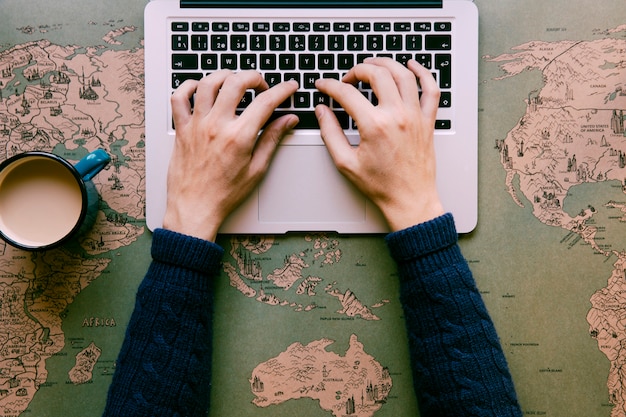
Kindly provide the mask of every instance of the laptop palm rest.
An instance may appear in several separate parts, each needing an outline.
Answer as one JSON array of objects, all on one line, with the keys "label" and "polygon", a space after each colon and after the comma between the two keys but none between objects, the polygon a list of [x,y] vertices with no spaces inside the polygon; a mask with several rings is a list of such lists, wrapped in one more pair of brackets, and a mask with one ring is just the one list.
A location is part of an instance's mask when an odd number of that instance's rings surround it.
[{"label": "laptop palm rest", "polygon": [[325,146],[321,145],[301,146],[280,146],[276,154],[264,181],[259,188],[259,218],[260,222],[299,223],[323,223],[330,224],[338,222],[364,222],[366,217],[366,199],[337,170]]}]

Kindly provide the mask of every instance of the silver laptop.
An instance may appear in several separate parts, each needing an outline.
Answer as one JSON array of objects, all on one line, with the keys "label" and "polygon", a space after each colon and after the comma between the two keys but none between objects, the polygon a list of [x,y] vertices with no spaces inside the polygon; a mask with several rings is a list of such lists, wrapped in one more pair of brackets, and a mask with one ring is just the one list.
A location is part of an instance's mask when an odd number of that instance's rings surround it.
[{"label": "silver laptop", "polygon": [[[281,144],[264,180],[252,194],[227,220],[219,231],[223,233],[276,234],[294,231],[335,231],[341,233],[380,233],[388,230],[379,210],[343,178],[337,171],[321,139],[313,111],[315,104],[330,102],[328,98],[316,91],[313,85],[317,77],[341,77],[348,69],[368,56],[389,56],[401,62],[414,58],[432,70],[440,85],[442,92],[435,133],[438,185],[445,209],[453,213],[458,231],[464,233],[474,229],[477,221],[477,162],[478,14],[475,4],[468,0],[152,0],[145,9],[145,48],[147,225],[152,230],[161,226],[166,204],[166,175],[175,135],[169,98],[178,85],[188,78],[198,79],[218,69],[225,68],[235,70],[254,69],[261,72],[271,86],[285,79],[297,78],[301,88],[276,114],[297,113],[302,122]],[[351,143],[358,146],[359,136],[352,120],[340,107],[333,107]],[[376,99],[366,86],[360,86],[366,96]]]}]

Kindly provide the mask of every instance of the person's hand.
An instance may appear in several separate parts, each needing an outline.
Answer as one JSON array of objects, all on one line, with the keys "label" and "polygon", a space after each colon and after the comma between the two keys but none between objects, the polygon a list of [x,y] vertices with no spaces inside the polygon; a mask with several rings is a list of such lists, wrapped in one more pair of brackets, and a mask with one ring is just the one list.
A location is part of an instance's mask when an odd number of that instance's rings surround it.
[{"label": "person's hand", "polygon": [[[434,129],[440,94],[436,81],[429,70],[412,60],[408,64],[408,68],[388,58],[372,58],[350,70],[342,80],[324,79],[317,80],[316,87],[340,103],[356,122],[361,138],[360,144],[355,147],[351,146],[332,111],[324,105],[317,105],[316,112],[324,141],[339,171],[381,210],[392,231],[403,229],[432,219],[444,213],[435,182],[436,166],[433,140]],[[353,86],[360,81],[369,83],[378,99],[378,105],[374,106]],[[422,90],[421,100],[417,80]]]},{"label": "person's hand", "polygon": [[[162,227],[177,232],[213,241],[222,222],[252,191],[265,174],[278,143],[298,122],[296,115],[287,115],[271,122],[259,133],[277,106],[294,93],[298,87],[296,82],[287,82],[279,84],[270,89],[262,76],[256,71],[244,71],[237,74],[224,70],[213,73],[199,81],[186,81],[172,95],[171,100],[176,136],[174,148],[169,167],[167,183],[167,207]],[[240,116],[236,115],[236,110],[247,89],[254,89],[259,93]],[[190,100],[194,96],[194,107],[192,111]]]}]

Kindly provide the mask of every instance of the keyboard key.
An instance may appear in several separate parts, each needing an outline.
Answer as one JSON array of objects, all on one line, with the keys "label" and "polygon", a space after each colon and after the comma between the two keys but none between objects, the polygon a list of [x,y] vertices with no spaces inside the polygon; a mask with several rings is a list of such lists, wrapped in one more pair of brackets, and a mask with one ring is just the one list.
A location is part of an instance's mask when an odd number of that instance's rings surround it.
[{"label": "keyboard key", "polygon": [[309,50],[314,51],[321,51],[325,50],[325,36],[323,35],[311,34],[313,35],[309,35],[308,40]]},{"label": "keyboard key", "polygon": [[387,32],[391,31],[391,23],[387,22],[377,22],[379,23],[374,23],[374,31],[379,32]]},{"label": "keyboard key", "polygon": [[204,51],[208,50],[208,35],[192,35],[191,38],[191,49],[195,51]]},{"label": "keyboard key", "polygon": [[294,51],[304,51],[305,49],[305,35],[290,35],[289,38],[289,50]]},{"label": "keyboard key", "polygon": [[303,77],[303,83],[302,87],[306,89],[315,89],[315,84],[316,80],[320,78],[320,74],[318,73],[305,73]]},{"label": "keyboard key", "polygon": [[200,73],[173,73],[172,76],[172,88],[175,89],[179,87],[183,82],[189,79],[198,80],[202,79],[203,75]]},{"label": "keyboard key", "polygon": [[450,54],[436,54],[435,57],[435,69],[439,70],[439,82],[440,88],[445,89],[451,88],[452,68],[451,59],[452,59]]},{"label": "keyboard key", "polygon": [[194,54],[172,54],[172,70],[193,70],[198,69],[198,55]]},{"label": "keyboard key", "polygon": [[[319,124],[315,115],[313,111],[291,111],[289,110],[285,111],[279,110],[281,111],[275,111],[270,118],[269,122],[287,114],[294,114],[298,117],[300,121],[296,127],[296,129],[319,129]],[[344,111],[334,111],[339,123],[343,129],[349,129],[349,118],[348,114]]]},{"label": "keyboard key", "polygon": [[451,35],[425,35],[425,46],[426,50],[451,50]]},{"label": "keyboard key", "polygon": [[278,84],[282,81],[282,78],[280,73],[266,73],[264,77],[270,88]]},{"label": "keyboard key", "polygon": [[329,35],[328,38],[328,50],[331,51],[343,51],[344,49],[344,40],[345,40],[343,35]]},{"label": "keyboard key", "polygon": [[304,70],[314,70],[316,67],[316,58],[314,54],[303,54],[299,55],[299,69]]},{"label": "keyboard key", "polygon": [[225,69],[236,70],[237,68],[237,55],[235,54],[222,54],[221,57],[221,69]]},{"label": "keyboard key", "polygon": [[231,49],[235,51],[243,51],[247,50],[247,36],[245,35],[231,35]]},{"label": "keyboard key", "polygon": [[294,107],[297,108],[309,108],[311,105],[311,95],[309,92],[301,91],[297,91],[294,95]]},{"label": "keyboard key", "polygon": [[250,38],[250,49],[256,51],[265,51],[267,48],[267,40],[266,35],[251,35]]},{"label": "keyboard key", "polygon": [[230,24],[227,22],[214,22],[212,25],[212,30],[215,32],[228,32],[230,29]]},{"label": "keyboard key", "polygon": [[296,67],[296,58],[295,54],[281,54],[280,53],[278,63],[279,61],[279,69],[284,70],[294,70]]},{"label": "keyboard key", "polygon": [[223,34],[225,35],[212,35],[211,38],[211,49],[214,51],[224,51],[228,50],[228,35]]},{"label": "keyboard key", "polygon": [[349,35],[347,39],[347,49],[351,51],[360,51],[364,49],[364,40],[363,35]]},{"label": "keyboard key", "polygon": [[218,55],[216,54],[202,54],[200,59],[201,65],[201,69],[206,70],[217,70],[218,68]]},{"label": "keyboard key", "polygon": [[233,31],[238,32],[248,32],[250,29],[250,24],[247,22],[235,22],[232,27]]},{"label": "keyboard key", "polygon": [[316,32],[329,32],[331,29],[331,24],[327,22],[318,23],[320,22],[316,23],[313,23],[313,30]]},{"label": "keyboard key", "polygon": [[411,28],[412,26],[410,22],[396,22],[398,23],[394,23],[394,30],[397,32],[406,32],[411,31]]},{"label": "keyboard key", "polygon": [[415,59],[418,62],[423,66],[428,69],[432,69],[432,55],[430,54],[416,54]]},{"label": "keyboard key", "polygon": [[175,32],[186,31],[190,30],[189,29],[189,25],[188,22],[172,22],[171,25],[171,30]]},{"label": "keyboard key", "polygon": [[406,35],[406,49],[410,51],[418,51],[422,49],[422,37],[421,35],[409,34],[411,35]]},{"label": "keyboard key", "polygon": [[451,128],[451,120],[436,120],[435,127],[436,130],[450,130]]},{"label": "keyboard key", "polygon": [[381,35],[367,35],[367,50],[374,51],[383,49],[383,36]]},{"label": "keyboard key", "polygon": [[311,24],[307,22],[300,22],[298,23],[294,23],[293,26],[293,31],[296,32],[307,32],[311,30]]},{"label": "keyboard key", "polygon": [[341,70],[349,70],[355,65],[354,60],[354,55],[352,54],[338,54],[337,59],[337,68]]},{"label": "keyboard key", "polygon": [[351,24],[348,22],[335,22],[333,26],[334,31],[339,32],[349,32],[351,28]]},{"label": "keyboard key", "polygon": [[273,25],[273,30],[276,32],[289,32],[291,27],[289,23],[287,22],[275,22]]},{"label": "keyboard key", "polygon": [[417,32],[430,32],[432,26],[430,22],[416,22],[414,25],[414,31]]},{"label": "keyboard key", "polygon": [[437,33],[437,31],[441,32],[442,31],[449,32],[452,30],[452,26],[451,22],[436,22],[434,25],[434,29]]},{"label": "keyboard key", "polygon": [[354,23],[354,31],[357,32],[367,32],[371,30],[371,24],[367,22],[358,22]]},{"label": "keyboard key", "polygon": [[270,30],[270,24],[267,22],[257,22],[253,23],[253,31],[256,32],[269,32]]},{"label": "keyboard key", "polygon": [[273,51],[285,51],[286,49],[286,35],[270,35],[270,50]]},{"label": "keyboard key", "polygon": [[257,55],[255,54],[242,54],[240,57],[240,69],[245,70],[256,70],[257,68]]},{"label": "keyboard key", "polygon": [[177,51],[181,51],[188,50],[189,48],[189,39],[188,35],[172,35],[172,50]]},{"label": "keyboard key", "polygon": [[208,22],[193,22],[192,25],[192,31],[197,32],[208,32],[210,27],[210,26]]},{"label": "keyboard key", "polygon": [[402,37],[401,35],[393,34],[391,35],[387,35],[386,38],[386,49],[392,51],[402,50],[403,46]]},{"label": "keyboard key", "polygon": [[441,94],[440,98],[439,107],[444,108],[450,108],[452,103],[451,92],[447,91],[442,91]]},{"label": "keyboard key", "polygon": [[261,54],[260,57],[260,69],[263,70],[276,70],[277,68],[277,58],[275,54]]},{"label": "keyboard key", "polygon": [[335,56],[332,54],[320,54],[318,57],[318,68],[322,70],[333,70],[335,67]]}]

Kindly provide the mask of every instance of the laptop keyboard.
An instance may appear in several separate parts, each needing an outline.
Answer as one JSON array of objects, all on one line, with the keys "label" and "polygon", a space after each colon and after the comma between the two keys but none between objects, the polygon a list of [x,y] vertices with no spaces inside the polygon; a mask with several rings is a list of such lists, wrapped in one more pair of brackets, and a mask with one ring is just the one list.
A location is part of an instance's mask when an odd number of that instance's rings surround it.
[{"label": "laptop keyboard", "polygon": [[[332,108],[344,130],[356,129],[355,124],[339,104],[315,89],[315,81],[320,77],[340,79],[348,70],[368,57],[381,56],[392,58],[404,64],[413,58],[432,71],[441,89],[440,109],[452,108],[452,23],[448,21],[429,21],[419,20],[393,21],[375,19],[370,21],[313,21],[309,22],[267,21],[189,21],[177,20],[171,22],[171,89],[175,89],[187,79],[198,80],[216,70],[227,69],[235,71],[256,70],[262,73],[270,86],[292,79],[298,81],[300,88],[293,96],[279,106],[272,119],[287,113],[297,114],[300,119],[299,129],[319,129],[313,110],[318,103],[327,104]],[[376,97],[370,87],[361,83],[357,86],[365,97],[376,105]],[[254,98],[254,91],[247,91],[239,106],[240,113]],[[443,118],[436,121],[436,130],[451,130],[451,120]]]}]

